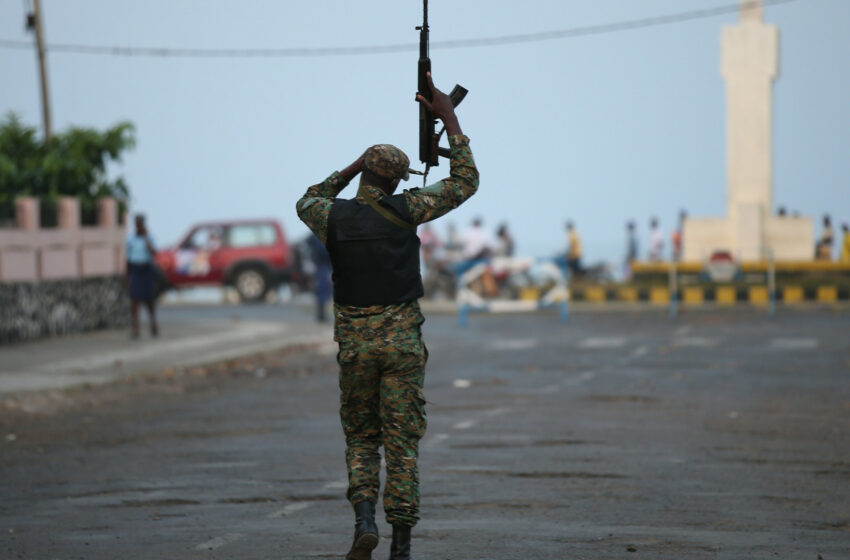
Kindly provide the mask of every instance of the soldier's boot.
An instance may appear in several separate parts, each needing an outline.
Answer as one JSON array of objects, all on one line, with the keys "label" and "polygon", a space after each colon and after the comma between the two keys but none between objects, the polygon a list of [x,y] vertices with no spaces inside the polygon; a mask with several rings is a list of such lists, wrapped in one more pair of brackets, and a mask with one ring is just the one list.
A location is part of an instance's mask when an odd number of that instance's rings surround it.
[{"label": "soldier's boot", "polygon": [[411,538],[411,527],[406,525],[398,524],[393,524],[393,528],[390,555],[389,560],[410,560]]},{"label": "soldier's boot", "polygon": [[375,521],[375,503],[365,500],[354,504],[355,516],[355,530],[353,542],[350,550],[346,556],[346,560],[371,560],[371,552],[378,544],[379,539],[377,527]]}]

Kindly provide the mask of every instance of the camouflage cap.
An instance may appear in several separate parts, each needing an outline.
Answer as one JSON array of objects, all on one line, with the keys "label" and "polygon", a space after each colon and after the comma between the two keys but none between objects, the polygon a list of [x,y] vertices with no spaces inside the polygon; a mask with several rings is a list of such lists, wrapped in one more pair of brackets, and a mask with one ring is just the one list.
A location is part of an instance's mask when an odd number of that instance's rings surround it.
[{"label": "camouflage cap", "polygon": [[389,144],[379,144],[371,147],[366,151],[364,165],[366,169],[382,177],[389,179],[399,179],[409,180],[409,166],[410,162],[408,156],[398,148]]}]

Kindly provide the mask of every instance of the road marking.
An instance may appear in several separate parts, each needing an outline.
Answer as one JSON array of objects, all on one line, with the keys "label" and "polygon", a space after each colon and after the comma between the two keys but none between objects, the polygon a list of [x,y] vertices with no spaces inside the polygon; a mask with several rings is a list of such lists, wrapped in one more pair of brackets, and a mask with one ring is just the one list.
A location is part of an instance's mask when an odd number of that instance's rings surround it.
[{"label": "road marking", "polygon": [[771,348],[785,350],[809,350],[818,348],[820,340],[811,338],[778,338],[771,341]]},{"label": "road marking", "polygon": [[342,489],[348,487],[348,480],[338,480],[334,481],[328,483],[323,486],[323,489],[327,490],[334,489]]},{"label": "road marking", "polygon": [[718,340],[705,337],[685,337],[683,338],[679,338],[674,340],[672,345],[675,347],[688,347],[709,348],[714,347],[718,344]]},{"label": "road marking", "polygon": [[428,446],[437,445],[441,443],[450,437],[450,435],[446,433],[438,433],[426,440],[424,444]]},{"label": "road marking", "polygon": [[238,533],[229,533],[219,537],[215,537],[208,541],[200,544],[195,547],[196,550],[213,550],[221,547],[225,545],[236,541],[244,537],[244,534]]},{"label": "road marking", "polygon": [[471,420],[466,420],[456,423],[453,427],[453,429],[462,430],[470,429],[478,424],[478,420],[469,419]]},{"label": "road marking", "polygon": [[631,355],[633,358],[637,358],[645,355],[648,351],[648,347],[646,346],[640,346],[634,350]]},{"label": "road marking", "polygon": [[683,336],[687,334],[691,331],[692,327],[688,325],[683,326],[679,327],[674,331],[676,336]]},{"label": "road marking", "polygon": [[214,462],[205,462],[188,464],[186,468],[193,469],[201,468],[206,469],[231,469],[240,468],[242,469],[256,467],[259,463],[251,461],[216,461]]},{"label": "road marking", "polygon": [[584,382],[594,378],[596,375],[596,373],[592,371],[583,372],[576,376],[567,378],[562,381],[562,386],[574,386],[579,385]]},{"label": "road marking", "polygon": [[458,379],[454,380],[453,385],[456,388],[469,388],[472,384],[473,383],[469,380],[465,379]]},{"label": "road marking", "polygon": [[594,337],[583,340],[579,345],[580,348],[589,349],[619,348],[625,345],[627,339],[620,337]]},{"label": "road marking", "polygon": [[284,517],[297,512],[305,509],[311,506],[315,502],[309,501],[300,501],[289,504],[282,509],[272,513],[267,516],[269,518],[275,518]]},{"label": "road marking", "polygon": [[498,416],[506,413],[510,411],[510,407],[500,407],[492,409],[483,412],[483,415],[491,417],[494,416]]},{"label": "road marking", "polygon": [[538,346],[538,340],[533,338],[529,339],[506,339],[494,341],[487,346],[487,349],[493,351],[515,351],[532,349]]},{"label": "road marking", "polygon": [[439,472],[446,472],[450,473],[467,472],[477,473],[486,472],[493,472],[500,473],[504,468],[505,466],[489,464],[487,465],[458,465],[454,466],[450,465],[435,468]]}]

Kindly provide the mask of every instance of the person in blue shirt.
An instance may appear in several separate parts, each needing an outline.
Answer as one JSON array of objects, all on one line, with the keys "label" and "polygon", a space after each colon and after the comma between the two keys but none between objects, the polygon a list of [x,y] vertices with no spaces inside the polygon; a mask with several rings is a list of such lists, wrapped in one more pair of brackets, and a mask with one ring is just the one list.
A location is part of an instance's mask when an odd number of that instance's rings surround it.
[{"label": "person in blue shirt", "polygon": [[324,322],[327,320],[326,309],[332,295],[333,288],[331,279],[332,271],[330,256],[322,241],[315,234],[311,234],[307,241],[310,252],[311,258],[315,266],[314,284],[317,306],[317,322]]},{"label": "person in blue shirt", "polygon": [[154,258],[156,251],[152,238],[148,232],[144,215],[138,213],[135,217],[135,232],[128,237],[126,244],[127,274],[127,280],[131,302],[131,336],[137,339],[139,335],[139,304],[143,303],[148,311],[150,322],[151,335],[155,337],[158,335],[158,327],[156,319],[155,308],[157,278],[154,266]]}]

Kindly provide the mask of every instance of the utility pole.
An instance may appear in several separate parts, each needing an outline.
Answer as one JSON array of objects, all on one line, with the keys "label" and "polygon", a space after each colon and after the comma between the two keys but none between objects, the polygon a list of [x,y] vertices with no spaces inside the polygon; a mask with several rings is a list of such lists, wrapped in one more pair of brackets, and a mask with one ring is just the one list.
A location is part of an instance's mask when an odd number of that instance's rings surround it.
[{"label": "utility pole", "polygon": [[39,0],[32,0],[32,13],[28,14],[27,21],[27,28],[34,31],[39,64],[41,88],[42,108],[43,115],[44,135],[45,142],[49,141],[51,137],[51,122],[49,98],[46,63],[46,54],[44,46],[44,42],[43,19]]}]

